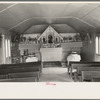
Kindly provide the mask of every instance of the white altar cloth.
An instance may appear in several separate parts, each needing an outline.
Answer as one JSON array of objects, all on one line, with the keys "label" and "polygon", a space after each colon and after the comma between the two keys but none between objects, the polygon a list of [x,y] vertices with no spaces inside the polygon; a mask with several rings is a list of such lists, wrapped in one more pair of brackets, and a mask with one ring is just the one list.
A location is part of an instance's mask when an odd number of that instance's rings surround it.
[{"label": "white altar cloth", "polygon": [[26,60],[26,62],[37,62],[38,60],[38,58],[36,57],[28,57]]},{"label": "white altar cloth", "polygon": [[41,48],[40,50],[42,58],[42,62],[53,61],[62,61],[62,48],[58,47],[60,48]]},{"label": "white altar cloth", "polygon": [[69,62],[72,61],[80,61],[81,60],[81,56],[78,54],[70,54],[67,58],[68,64],[69,66]]}]

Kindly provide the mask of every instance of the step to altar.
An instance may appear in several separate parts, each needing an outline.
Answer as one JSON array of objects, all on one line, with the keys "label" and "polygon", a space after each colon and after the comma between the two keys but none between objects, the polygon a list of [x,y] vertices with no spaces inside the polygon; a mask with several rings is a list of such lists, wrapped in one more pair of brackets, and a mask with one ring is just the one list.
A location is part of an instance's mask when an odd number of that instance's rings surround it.
[{"label": "step to altar", "polygon": [[61,62],[43,62],[43,67],[62,67]]}]

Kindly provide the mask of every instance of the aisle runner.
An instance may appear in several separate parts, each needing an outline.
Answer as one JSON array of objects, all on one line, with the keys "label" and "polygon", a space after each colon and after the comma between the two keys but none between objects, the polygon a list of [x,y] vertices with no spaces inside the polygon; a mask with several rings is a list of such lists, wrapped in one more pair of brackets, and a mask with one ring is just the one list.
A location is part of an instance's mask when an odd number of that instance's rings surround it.
[{"label": "aisle runner", "polygon": [[40,82],[73,82],[72,78],[68,75],[67,70],[67,68],[57,67],[49,67],[47,68],[43,68],[43,71],[40,76]]}]

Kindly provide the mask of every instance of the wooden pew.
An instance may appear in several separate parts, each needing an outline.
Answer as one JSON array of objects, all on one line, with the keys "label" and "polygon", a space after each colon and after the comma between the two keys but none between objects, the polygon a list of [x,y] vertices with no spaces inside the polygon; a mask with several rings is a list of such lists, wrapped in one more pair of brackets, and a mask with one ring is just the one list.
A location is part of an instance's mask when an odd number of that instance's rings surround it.
[{"label": "wooden pew", "polygon": [[[36,76],[39,82],[39,77],[41,70],[41,62],[28,62],[30,63],[26,63],[12,64],[4,64],[0,65],[0,79],[8,79],[9,77],[9,80],[12,76],[9,75],[15,74],[13,75],[17,74],[18,76],[19,73],[23,73],[23,77],[24,76],[30,75],[28,74],[25,75],[25,71],[26,73],[30,72],[28,73],[34,72],[34,75],[38,75]],[[39,75],[36,74],[37,72],[38,74]],[[32,77],[32,76],[30,73],[31,77]]]},{"label": "wooden pew", "polygon": [[92,78],[92,82],[100,82],[100,78],[94,78],[96,77]]},{"label": "wooden pew", "polygon": [[75,81],[79,80],[81,75],[81,71],[100,71],[100,67],[77,67],[77,69],[75,73],[74,74],[74,81]]},{"label": "wooden pew", "polygon": [[94,78],[100,78],[100,71],[82,71],[81,74],[81,79],[82,83],[84,81],[92,81],[92,78],[96,77]]},{"label": "wooden pew", "polygon": [[9,74],[12,73],[18,73],[31,72],[39,72],[39,76],[40,74],[38,65],[37,67],[25,67],[27,68],[23,67],[24,68],[20,67],[22,68],[18,68],[4,69],[0,69],[0,79],[5,78],[5,79],[9,78]]},{"label": "wooden pew", "polygon": [[68,71],[70,71],[70,68],[72,65],[77,66],[77,64],[93,64],[100,65],[100,62],[91,62],[83,61],[77,62],[71,61],[69,62]]},{"label": "wooden pew", "polygon": [[35,77],[29,77],[25,78],[19,78],[7,79],[0,79],[0,82],[37,82],[37,78]]},{"label": "wooden pew", "polygon": [[0,79],[8,79],[9,78],[8,73],[9,73],[9,69],[8,68],[6,69],[2,68],[4,69],[0,69]]},{"label": "wooden pew", "polygon": [[1,76],[0,74],[0,79],[8,79],[9,77],[9,75],[7,74],[2,74]]},{"label": "wooden pew", "polygon": [[68,67],[68,74],[69,72],[72,77],[72,74],[73,70],[76,70],[78,66],[79,67],[93,67],[91,66],[95,67],[99,67],[100,66],[100,62],[71,62],[70,67],[69,69]]},{"label": "wooden pew", "polygon": [[38,71],[36,72],[27,72],[15,73],[9,73],[9,79],[22,78],[35,77],[37,78],[37,81],[39,81],[39,72]]}]

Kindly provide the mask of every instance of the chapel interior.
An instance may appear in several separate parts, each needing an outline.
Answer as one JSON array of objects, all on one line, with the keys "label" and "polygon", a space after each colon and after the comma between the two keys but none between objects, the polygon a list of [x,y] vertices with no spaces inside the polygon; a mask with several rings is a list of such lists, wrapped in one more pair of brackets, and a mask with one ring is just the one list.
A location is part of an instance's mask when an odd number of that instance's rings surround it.
[{"label": "chapel interior", "polygon": [[0,3],[0,82],[100,82],[100,3],[88,2],[77,3],[71,2],[50,3],[46,2],[46,3],[42,2],[42,3],[38,2],[34,3],[33,2],[29,3],[19,3],[14,2],[10,3]]}]

